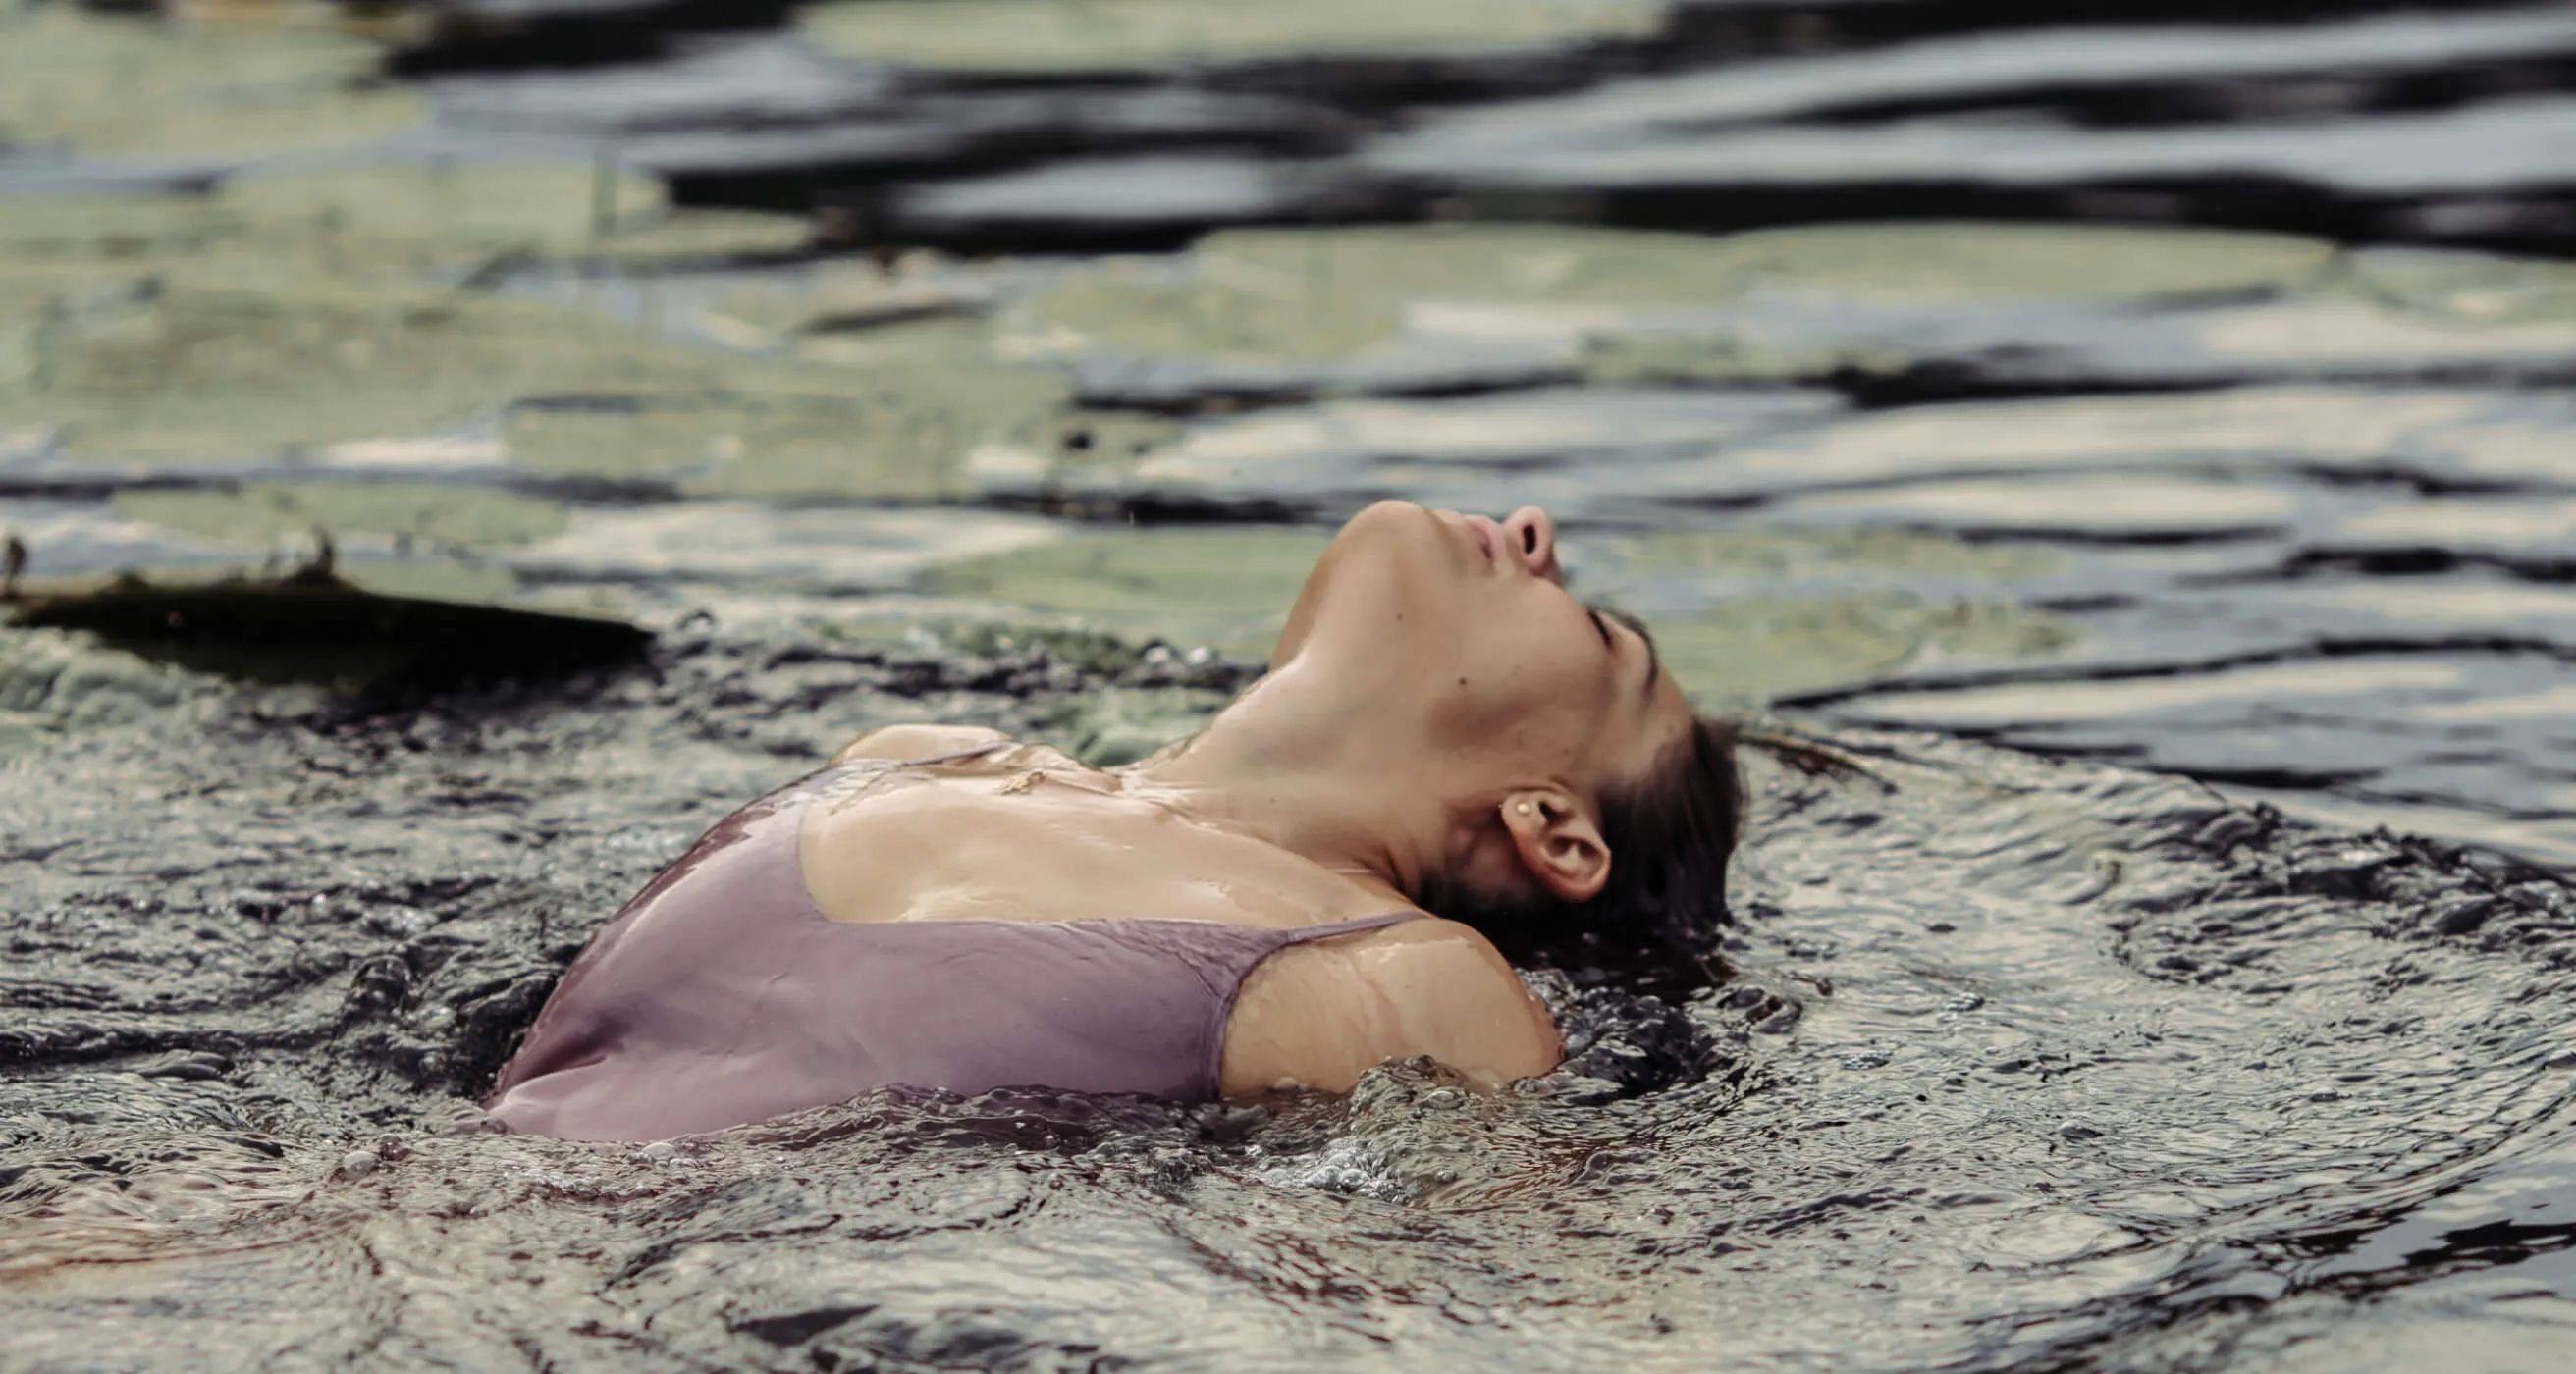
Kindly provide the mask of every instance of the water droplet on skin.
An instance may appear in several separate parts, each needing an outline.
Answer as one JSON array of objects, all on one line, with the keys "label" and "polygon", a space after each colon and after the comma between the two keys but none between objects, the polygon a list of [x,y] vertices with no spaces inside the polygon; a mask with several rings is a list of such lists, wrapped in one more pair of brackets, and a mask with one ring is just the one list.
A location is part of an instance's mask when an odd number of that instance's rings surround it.
[{"label": "water droplet on skin", "polygon": [[343,1156],[336,1167],[335,1175],[343,1180],[352,1181],[362,1179],[374,1171],[382,1161],[377,1154],[366,1150],[354,1150]]}]

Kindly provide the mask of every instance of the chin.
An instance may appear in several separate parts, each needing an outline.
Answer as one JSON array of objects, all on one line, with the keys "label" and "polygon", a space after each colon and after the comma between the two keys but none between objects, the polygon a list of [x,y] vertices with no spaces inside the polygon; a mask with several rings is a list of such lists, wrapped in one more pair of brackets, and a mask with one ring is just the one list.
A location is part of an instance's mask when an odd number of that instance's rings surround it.
[{"label": "chin", "polygon": [[1290,613],[1273,664],[1313,647],[1326,651],[1356,674],[1370,677],[1447,640],[1440,629],[1458,624],[1466,612],[1456,533],[1439,516],[1416,503],[1381,500],[1351,517],[1316,564]]},{"label": "chin", "polygon": [[1373,503],[1347,521],[1318,564],[1317,573],[1337,572],[1346,567],[1362,571],[1361,575],[1371,582],[1389,578],[1405,583],[1454,579],[1459,536],[1449,523],[1429,509],[1411,502],[1390,500]]},{"label": "chin", "polygon": [[1338,539],[1370,539],[1383,536],[1419,538],[1438,529],[1442,523],[1431,510],[1416,503],[1395,499],[1379,500],[1366,507],[1345,523]]}]

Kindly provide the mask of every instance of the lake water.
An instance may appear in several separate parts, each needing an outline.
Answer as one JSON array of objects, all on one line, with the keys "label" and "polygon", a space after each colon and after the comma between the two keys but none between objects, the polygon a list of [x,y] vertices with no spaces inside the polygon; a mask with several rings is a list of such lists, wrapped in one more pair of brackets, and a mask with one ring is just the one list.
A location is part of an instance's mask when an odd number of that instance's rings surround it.
[{"label": "lake water", "polygon": [[[0,632],[0,1364],[12,1368],[1364,1368],[2554,1369],[2573,1333],[2576,901],[2576,402],[2576,12],[2564,7],[2124,4],[2060,13],[1998,4],[1465,0],[1254,14],[1169,0],[855,0],[805,9],[532,5],[368,17],[232,4],[155,20],[46,6],[0,10],[0,513],[42,590],[135,570],[164,585],[314,558],[373,591],[629,620],[659,636],[647,662],[509,682],[463,649]],[[1257,670],[1286,597],[1334,522],[1376,497],[1557,512],[1577,583],[1641,613],[1701,700],[1833,742],[1867,772],[1816,780],[1760,762],[1724,987],[1669,1006],[1574,958],[1546,981],[1575,1059],[1500,1097],[1395,1065],[1354,1093],[1228,1112],[1031,1094],[882,1094],[752,1129],[640,1148],[495,1137],[462,1117],[587,931],[709,823],[877,723],[930,718],[1001,724],[1115,761],[1184,732]]]}]

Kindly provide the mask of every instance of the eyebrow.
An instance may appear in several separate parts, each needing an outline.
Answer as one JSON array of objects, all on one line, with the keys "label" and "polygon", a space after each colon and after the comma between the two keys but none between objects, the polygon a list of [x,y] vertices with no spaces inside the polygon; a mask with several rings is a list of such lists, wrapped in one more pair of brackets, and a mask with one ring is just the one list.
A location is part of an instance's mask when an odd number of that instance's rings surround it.
[{"label": "eyebrow", "polygon": [[1652,634],[1644,622],[1633,614],[1601,602],[1586,603],[1586,609],[1617,623],[1636,635],[1644,643],[1649,659],[1649,671],[1641,683],[1640,698],[1650,700],[1663,672],[1657,647]]}]

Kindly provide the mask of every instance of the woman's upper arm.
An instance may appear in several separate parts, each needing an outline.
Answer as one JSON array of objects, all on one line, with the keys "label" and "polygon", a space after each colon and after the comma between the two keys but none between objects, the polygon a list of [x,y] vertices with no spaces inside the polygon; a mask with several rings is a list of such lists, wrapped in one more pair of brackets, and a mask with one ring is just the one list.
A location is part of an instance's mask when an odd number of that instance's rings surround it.
[{"label": "woman's upper arm", "polygon": [[868,758],[907,761],[933,758],[1008,740],[1007,734],[985,727],[908,724],[881,728],[858,737],[832,757],[835,765]]},{"label": "woman's upper arm", "polygon": [[1291,1084],[1346,1092],[1370,1066],[1425,1054],[1489,1086],[1548,1072],[1562,1059],[1562,1045],[1546,1012],[1489,942],[1466,926],[1427,917],[1378,933],[1356,948],[1334,948],[1331,944],[1296,947],[1271,957],[1247,979],[1229,1027],[1222,1087],[1231,1096]]},{"label": "woman's upper arm", "polygon": [[1439,920],[1421,923],[1423,939],[1396,947],[1391,957],[1369,966],[1369,977],[1395,1013],[1395,1034],[1379,1061],[1426,1054],[1491,1086],[1552,1071],[1562,1059],[1562,1042],[1545,1008],[1491,943],[1468,927]]}]

